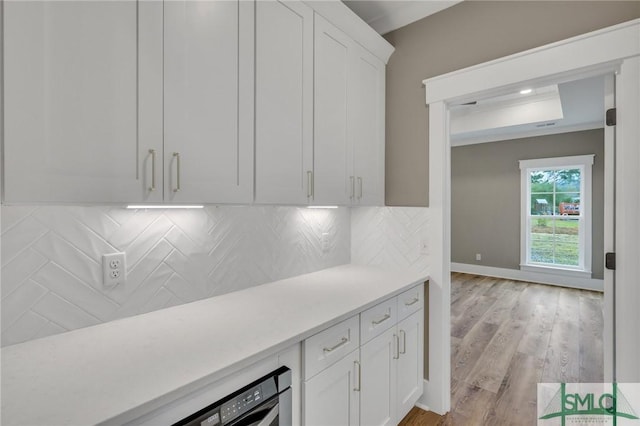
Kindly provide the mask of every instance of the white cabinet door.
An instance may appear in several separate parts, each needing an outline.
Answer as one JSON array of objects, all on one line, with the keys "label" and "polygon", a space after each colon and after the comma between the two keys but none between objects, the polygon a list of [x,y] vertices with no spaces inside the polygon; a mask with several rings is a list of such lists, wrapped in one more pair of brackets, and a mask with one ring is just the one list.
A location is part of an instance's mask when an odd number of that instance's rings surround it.
[{"label": "white cabinet door", "polygon": [[98,2],[12,1],[4,3],[4,156],[5,202],[111,202],[159,200],[161,191],[147,191],[150,184],[150,149],[162,152],[162,93],[161,88],[162,46],[162,5],[131,2]]},{"label": "white cabinet door", "polygon": [[164,167],[165,201],[172,202],[238,203],[251,201],[253,170],[252,62],[253,24],[253,3],[234,0],[203,1],[182,0],[164,2]]},{"label": "white cabinet door", "polygon": [[395,410],[396,406],[396,363],[397,351],[395,327],[393,327],[361,347],[361,379],[362,387],[360,399],[360,423],[367,426],[396,425],[396,420]]},{"label": "white cabinet door", "polygon": [[359,384],[359,351],[356,350],[312,378],[306,381],[304,385],[304,425],[309,426],[359,426]]},{"label": "white cabinet door", "polygon": [[347,109],[349,81],[349,56],[355,42],[320,16],[315,14],[315,53],[314,76],[314,177],[313,200],[314,204],[349,204],[351,191],[350,174],[352,163],[347,130]]},{"label": "white cabinet door", "polygon": [[255,201],[259,203],[305,204],[310,201],[313,167],[313,10],[300,1],[256,1],[256,20],[255,119],[256,123],[255,142]]},{"label": "white cabinet door", "polygon": [[354,172],[355,178],[353,204],[360,205],[384,205],[384,171],[385,129],[385,65],[373,55],[357,44],[353,50],[350,82],[351,96],[349,97],[350,137],[352,141],[354,153]]},{"label": "white cabinet door", "polygon": [[411,410],[423,392],[423,354],[424,350],[423,346],[424,338],[423,333],[424,315],[423,310],[419,310],[398,324],[397,328],[399,340],[399,355],[397,363],[397,415],[399,420],[405,417],[407,413]]}]

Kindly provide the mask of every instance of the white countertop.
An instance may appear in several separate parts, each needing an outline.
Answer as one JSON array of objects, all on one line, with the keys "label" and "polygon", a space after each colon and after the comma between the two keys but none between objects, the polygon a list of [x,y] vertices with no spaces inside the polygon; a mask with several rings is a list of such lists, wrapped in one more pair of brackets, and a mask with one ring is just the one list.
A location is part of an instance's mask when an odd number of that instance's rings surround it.
[{"label": "white countertop", "polygon": [[210,383],[302,340],[382,300],[427,280],[426,276],[368,266],[344,265],[271,283],[216,297],[3,348],[1,352],[2,425],[91,425],[107,421],[118,423],[134,419],[156,408],[159,404],[179,397],[205,384]]}]

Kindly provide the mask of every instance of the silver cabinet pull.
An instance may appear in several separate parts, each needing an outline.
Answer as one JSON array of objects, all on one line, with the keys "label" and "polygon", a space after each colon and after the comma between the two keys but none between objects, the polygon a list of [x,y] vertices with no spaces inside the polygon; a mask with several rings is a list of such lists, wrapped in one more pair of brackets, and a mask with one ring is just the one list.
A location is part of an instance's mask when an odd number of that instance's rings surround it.
[{"label": "silver cabinet pull", "polygon": [[398,354],[405,354],[406,352],[406,334],[404,330],[400,330],[400,333],[402,337],[402,350],[398,352],[400,353]]},{"label": "silver cabinet pull", "polygon": [[155,191],[156,187],[155,174],[156,176],[156,150],[154,149],[149,149],[148,151],[151,156],[151,175],[152,173],[151,180],[151,186],[147,189],[151,192]]},{"label": "silver cabinet pull", "polygon": [[362,177],[358,177],[359,191],[358,200],[362,199],[363,193],[363,181]]},{"label": "silver cabinet pull", "polygon": [[355,196],[355,178],[354,176],[350,176],[350,182],[351,190],[350,197],[349,197],[352,201]]},{"label": "silver cabinet pull", "polygon": [[180,153],[174,151],[173,156],[176,160],[176,186],[173,190],[173,192],[179,192],[181,188],[180,181],[181,170],[180,169]]},{"label": "silver cabinet pull", "polygon": [[339,343],[331,347],[326,347],[322,350],[326,353],[329,353],[333,351],[346,344],[349,340],[348,338],[344,337],[342,337]]},{"label": "silver cabinet pull", "polygon": [[386,313],[383,317],[378,320],[372,320],[372,324],[374,325],[378,325],[382,323],[392,317],[391,316],[389,313]]},{"label": "silver cabinet pull", "polygon": [[356,360],[355,362],[354,360],[354,365],[357,365],[357,373],[358,377],[357,382],[357,387],[356,387],[352,390],[360,392],[359,391],[361,390],[361,366],[360,362]]},{"label": "silver cabinet pull", "polygon": [[405,302],[405,306],[409,306],[413,305],[418,302],[420,301],[419,297],[415,297],[414,299]]},{"label": "silver cabinet pull", "polygon": [[307,171],[308,185],[307,197],[309,198],[313,198],[314,194],[314,187],[313,172],[311,171]]},{"label": "silver cabinet pull", "polygon": [[395,334],[394,333],[393,337],[395,349],[395,354],[393,357],[393,359],[399,359],[399,339],[397,335]]}]

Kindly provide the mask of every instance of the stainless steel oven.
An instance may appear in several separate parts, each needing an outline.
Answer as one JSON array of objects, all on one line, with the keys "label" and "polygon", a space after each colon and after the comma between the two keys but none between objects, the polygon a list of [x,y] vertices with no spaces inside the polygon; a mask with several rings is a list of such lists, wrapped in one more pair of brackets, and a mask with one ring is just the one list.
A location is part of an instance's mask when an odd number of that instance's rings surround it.
[{"label": "stainless steel oven", "polygon": [[288,367],[282,367],[269,374],[249,384],[224,398],[177,422],[172,426],[292,426],[291,371]]}]

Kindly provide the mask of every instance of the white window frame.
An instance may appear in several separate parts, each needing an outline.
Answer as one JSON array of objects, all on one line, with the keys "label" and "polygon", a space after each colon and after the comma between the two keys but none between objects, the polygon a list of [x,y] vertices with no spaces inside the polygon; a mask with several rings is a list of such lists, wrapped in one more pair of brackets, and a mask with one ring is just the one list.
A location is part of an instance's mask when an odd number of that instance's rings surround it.
[{"label": "white window frame", "polygon": [[[542,272],[585,278],[591,278],[592,238],[592,168],[594,160],[594,154],[587,155],[521,160],[520,159],[521,179],[521,254],[520,269],[525,271]],[[536,263],[530,261],[530,250],[531,244],[529,228],[531,215],[530,172],[537,170],[552,170],[555,169],[581,169],[581,175],[580,223],[579,234],[580,254],[579,263],[577,267]]]}]

